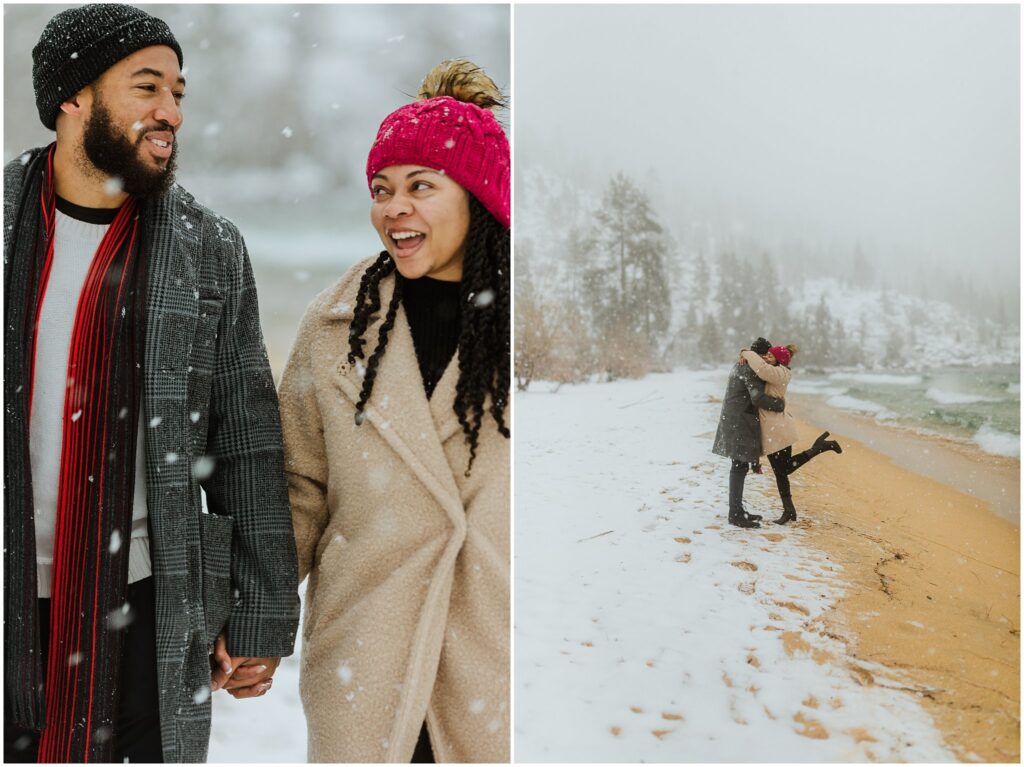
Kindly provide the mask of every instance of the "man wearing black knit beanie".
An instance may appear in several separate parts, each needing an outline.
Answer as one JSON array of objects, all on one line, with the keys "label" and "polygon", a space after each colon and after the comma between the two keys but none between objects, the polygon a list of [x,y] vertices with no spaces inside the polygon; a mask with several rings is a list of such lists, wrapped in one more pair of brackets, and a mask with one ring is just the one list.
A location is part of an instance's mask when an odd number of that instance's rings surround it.
[{"label": "man wearing black knit beanie", "polygon": [[222,687],[238,698],[266,694],[281,656],[291,654],[298,621],[297,568],[284,471],[277,398],[261,334],[251,266],[239,231],[173,183],[185,85],[182,50],[166,23],[128,5],[96,4],[66,10],[50,20],[33,51],[33,82],[39,118],[57,136],[54,144],[26,152],[4,168],[5,290],[4,361],[4,636],[5,762],[205,761],[210,731],[210,694]]}]

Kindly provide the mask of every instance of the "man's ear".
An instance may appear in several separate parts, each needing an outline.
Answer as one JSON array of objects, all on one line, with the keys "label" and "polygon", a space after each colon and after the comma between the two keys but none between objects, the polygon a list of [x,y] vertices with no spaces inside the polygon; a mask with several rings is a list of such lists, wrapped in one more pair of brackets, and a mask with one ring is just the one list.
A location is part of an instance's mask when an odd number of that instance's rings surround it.
[{"label": "man's ear", "polygon": [[89,100],[87,90],[89,86],[88,85],[69,99],[60,104],[60,110],[66,114],[76,116],[81,116],[85,108],[86,104]]},{"label": "man's ear", "polygon": [[82,109],[79,103],[78,95],[64,102],[60,105],[60,109],[65,113],[71,115],[76,115],[81,114]]}]

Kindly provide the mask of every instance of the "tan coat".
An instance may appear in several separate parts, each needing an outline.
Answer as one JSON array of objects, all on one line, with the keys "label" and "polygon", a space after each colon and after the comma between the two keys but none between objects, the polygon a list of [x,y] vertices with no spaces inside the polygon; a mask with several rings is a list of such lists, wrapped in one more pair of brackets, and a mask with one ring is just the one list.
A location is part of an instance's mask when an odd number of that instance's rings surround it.
[{"label": "tan coat", "polygon": [[[799,434],[787,401],[785,412],[775,412],[759,409],[758,413],[761,426],[762,455],[770,454],[796,443]],[[753,351],[745,350],[741,354],[756,375],[765,382],[765,394],[785,400],[787,390],[792,374],[790,369],[782,365],[771,365]]]},{"label": "tan coat", "polygon": [[[287,472],[301,579],[308,574],[300,687],[308,728],[310,761],[409,763],[425,719],[437,762],[509,762],[510,753],[510,446],[488,414],[481,427],[479,449],[470,477],[465,476],[470,451],[453,409],[458,370],[456,355],[427,401],[405,312],[399,309],[361,427],[354,424],[355,405],[361,388],[361,366],[347,363],[348,334],[359,281],[368,261],[357,266],[315,300],[305,314],[282,381],[280,395]],[[382,308],[365,332],[367,358],[372,353],[394,286],[393,275],[381,283]]]}]

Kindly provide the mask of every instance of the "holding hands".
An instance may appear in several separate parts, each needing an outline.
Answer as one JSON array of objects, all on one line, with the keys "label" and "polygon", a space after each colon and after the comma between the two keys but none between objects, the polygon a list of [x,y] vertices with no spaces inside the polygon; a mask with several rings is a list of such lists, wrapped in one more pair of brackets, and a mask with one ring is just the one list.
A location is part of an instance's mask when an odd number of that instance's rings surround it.
[{"label": "holding hands", "polygon": [[280,657],[232,657],[227,653],[225,637],[223,633],[217,637],[211,659],[212,674],[211,681],[211,690],[216,691],[223,688],[236,699],[249,698],[261,696],[270,690],[273,683],[272,677],[280,662]]}]

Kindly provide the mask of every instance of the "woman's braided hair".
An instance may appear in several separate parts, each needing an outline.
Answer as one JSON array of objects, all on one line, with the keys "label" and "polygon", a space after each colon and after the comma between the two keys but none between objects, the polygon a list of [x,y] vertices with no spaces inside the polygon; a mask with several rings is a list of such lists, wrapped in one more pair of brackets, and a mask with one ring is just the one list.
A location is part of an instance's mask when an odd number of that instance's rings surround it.
[{"label": "woman's braided hair", "polygon": [[[511,435],[504,418],[510,389],[510,234],[473,196],[469,195],[470,221],[466,240],[460,295],[462,305],[460,334],[458,344],[459,370],[454,409],[470,448],[469,473],[476,455],[486,399],[491,396],[490,412],[500,433],[507,438]],[[361,277],[350,329],[348,361],[353,364],[364,357],[364,335],[371,319],[381,308],[379,282],[395,272],[395,289],[378,334],[376,347],[366,363],[361,392],[356,407],[356,424],[363,423],[365,407],[371,395],[377,370],[401,301],[404,278],[396,272],[394,261],[387,251],[382,251]]]}]

